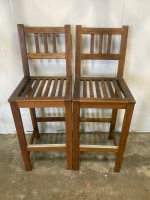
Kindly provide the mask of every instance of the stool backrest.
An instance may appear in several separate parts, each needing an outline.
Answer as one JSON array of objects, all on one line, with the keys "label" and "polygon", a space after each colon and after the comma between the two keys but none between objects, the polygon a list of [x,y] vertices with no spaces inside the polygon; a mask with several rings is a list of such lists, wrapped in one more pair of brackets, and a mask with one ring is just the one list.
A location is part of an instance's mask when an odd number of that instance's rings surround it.
[{"label": "stool backrest", "polygon": [[[76,28],[76,51],[75,70],[75,75],[76,77],[80,77],[81,75],[81,60],[118,60],[118,68],[117,77],[122,77],[123,75],[125,59],[126,50],[127,40],[128,30],[128,26],[124,26],[121,28],[84,28],[80,25],[77,25]],[[83,34],[90,34],[91,36],[90,49],[90,53],[88,54],[81,53],[82,35]],[[112,54],[110,53],[112,40],[112,35],[121,35],[120,49],[120,53],[118,54]],[[99,36],[99,50],[98,54],[94,54],[93,52],[94,48],[94,34],[98,34]],[[102,53],[103,39],[103,35],[108,35],[107,49],[107,53],[105,54]]]},{"label": "stool backrest", "polygon": [[[19,38],[21,54],[23,66],[24,74],[24,76],[30,76],[29,68],[28,59],[66,59],[66,75],[68,76],[72,76],[71,61],[71,36],[70,25],[66,25],[63,27],[27,27],[22,24],[19,24],[17,25],[18,29]],[[27,53],[26,43],[25,34],[28,34],[26,33],[30,33],[34,34],[35,40],[36,49],[36,53]],[[65,34],[65,53],[57,53],[56,50],[56,34]],[[38,34],[43,34],[44,43],[44,47],[45,53],[40,53],[39,45]],[[47,34],[52,34],[53,49],[53,53],[48,52],[48,45],[47,38]]]}]

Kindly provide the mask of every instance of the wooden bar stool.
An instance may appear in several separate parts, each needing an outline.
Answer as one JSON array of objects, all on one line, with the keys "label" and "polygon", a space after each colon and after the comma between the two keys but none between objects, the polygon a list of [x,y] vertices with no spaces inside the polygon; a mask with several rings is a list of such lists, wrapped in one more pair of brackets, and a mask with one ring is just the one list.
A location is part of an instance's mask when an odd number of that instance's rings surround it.
[{"label": "wooden bar stool", "polygon": [[[16,128],[24,162],[26,170],[28,171],[32,170],[29,155],[29,151],[38,151],[61,150],[66,150],[67,156],[67,168],[72,170],[72,80],[71,57],[71,38],[70,25],[65,25],[65,27],[25,27],[21,24],[18,26],[18,30],[20,45],[22,60],[24,75],[24,77],[15,90],[9,99]],[[34,137],[40,138],[37,122],[50,122],[52,121],[66,121],[66,144],[33,144]],[[28,59],[66,59],[66,76],[30,76],[28,61]],[[33,127],[33,133],[29,144],[27,145],[20,112],[20,108],[29,108],[31,115]],[[65,107],[66,117],[36,117],[35,108],[43,108],[46,107]],[[27,33],[32,33],[35,37],[36,53],[27,53],[25,35]],[[56,53],[56,34],[65,34],[65,53]],[[39,48],[38,34],[43,34],[44,39],[44,43],[45,53],[40,53]],[[48,49],[47,34],[52,34],[53,44],[53,53],[48,53]],[[58,94],[56,97],[56,89],[58,84],[58,80],[60,82],[58,90]],[[64,87],[66,81],[65,95],[62,96],[63,87]],[[49,96],[50,87],[52,87],[51,93]],[[55,83],[51,86],[52,81]]]},{"label": "wooden bar stool", "polygon": [[[133,112],[135,101],[123,78],[124,65],[127,41],[128,30],[128,26],[124,26],[121,28],[84,28],[80,25],[76,25],[76,47],[75,80],[73,100],[73,147],[74,155],[73,162],[74,170],[79,170],[79,151],[88,151],[111,152],[116,152],[116,161],[114,171],[119,172],[120,170],[124,152],[128,134]],[[110,123],[110,127],[109,134],[108,138],[114,140],[114,146],[100,145],[83,145],[79,143],[80,138],[79,129],[79,122],[105,122]],[[81,77],[81,60],[95,60],[118,60],[118,68],[117,77]],[[80,118],[80,108],[91,108],[112,109],[112,118]],[[123,122],[122,130],[119,144],[117,144],[116,139],[114,132],[117,114],[118,109],[125,109],[125,114]],[[91,38],[90,53],[86,54],[81,53],[81,38],[82,34],[90,34]],[[121,35],[120,50],[120,54],[110,54],[112,35]],[[94,34],[99,34],[99,54],[93,54],[94,45]],[[102,54],[103,35],[108,35],[107,52],[106,54]],[[80,87],[82,81],[83,87],[83,97],[80,96]],[[87,84],[89,84],[90,94],[89,99],[87,96]],[[96,97],[94,97],[93,88],[93,84],[95,84],[96,92]]]}]

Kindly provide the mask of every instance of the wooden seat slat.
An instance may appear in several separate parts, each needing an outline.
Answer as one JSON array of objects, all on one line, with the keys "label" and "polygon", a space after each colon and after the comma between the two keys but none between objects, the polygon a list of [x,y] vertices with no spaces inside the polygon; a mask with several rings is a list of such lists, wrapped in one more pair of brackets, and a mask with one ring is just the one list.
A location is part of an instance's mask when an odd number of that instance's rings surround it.
[{"label": "wooden seat slat", "polygon": [[42,79],[42,82],[38,90],[36,97],[40,97],[45,84],[46,80],[45,78],[43,81]]}]

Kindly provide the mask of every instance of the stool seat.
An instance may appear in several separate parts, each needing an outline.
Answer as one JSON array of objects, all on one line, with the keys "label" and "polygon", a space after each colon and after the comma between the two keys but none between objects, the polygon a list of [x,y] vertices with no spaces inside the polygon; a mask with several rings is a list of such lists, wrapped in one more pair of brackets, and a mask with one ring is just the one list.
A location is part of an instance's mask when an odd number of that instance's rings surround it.
[{"label": "stool seat", "polygon": [[[32,107],[32,104],[34,104],[34,108],[36,103],[38,108],[39,106],[40,108],[40,101],[42,105],[43,108],[43,102],[47,103],[50,102],[60,102],[71,101],[72,96],[71,98],[72,77],[68,76],[59,77],[49,76],[25,76],[21,81],[16,89],[11,96],[8,101],[11,102],[17,102],[20,108],[21,107],[25,107],[25,103],[27,103],[28,107]],[[63,93],[63,89],[65,90],[64,95]],[[56,90],[58,91],[56,95]],[[58,81],[60,81],[59,85]]]},{"label": "stool seat", "polygon": [[[114,170],[115,172],[119,172],[120,170],[127,139],[131,121],[135,103],[136,103],[126,83],[123,78],[124,65],[125,61],[125,57],[127,41],[128,30],[128,26],[124,26],[121,28],[87,28],[77,25],[76,28],[76,41],[75,78],[73,101],[73,155],[73,162],[74,170],[79,170],[79,159],[80,151],[88,151],[111,152],[116,152],[116,160]],[[114,142],[114,146],[102,145],[89,145],[80,143],[80,134],[79,130],[80,122],[95,122],[110,123],[108,139],[113,139]],[[83,66],[83,60],[118,60],[118,68],[117,72],[116,77],[82,77],[81,67],[88,67],[84,62]],[[80,117],[80,108],[89,108],[108,109],[112,109],[112,113],[111,117],[107,118]],[[125,109],[125,112],[122,127],[119,143],[117,141],[115,135],[115,126],[117,117],[117,113],[119,109]],[[89,51],[85,44],[87,43],[83,39],[83,35],[85,35],[84,37],[89,34],[91,35],[90,47]],[[121,39],[119,43],[115,41],[115,35],[119,35]],[[120,42],[120,49],[118,53],[115,52],[115,44],[117,47]],[[94,39],[95,35],[99,35],[98,41]],[[96,49],[93,47],[96,43]]]},{"label": "stool seat", "polygon": [[[10,104],[13,116],[18,137],[23,158],[26,171],[31,171],[32,169],[30,158],[30,151],[46,151],[61,150],[65,150],[66,152],[67,169],[72,169],[72,79],[71,56],[71,34],[70,25],[66,25],[63,27],[27,27],[22,24],[17,24],[20,45],[21,55],[23,67],[24,77],[21,81],[8,100]],[[35,138],[39,139],[40,137],[38,125],[39,122],[58,122],[62,121],[65,122],[66,128],[66,144],[37,144],[33,142]],[[29,59],[65,59],[66,63],[66,71],[65,76],[30,76]],[[33,132],[30,141],[27,143],[26,139],[20,111],[20,108],[29,108],[33,127]],[[59,117],[59,112],[57,117],[36,117],[36,108],[50,108],[53,107],[59,108],[60,107],[65,109],[65,117]],[[62,33],[65,43],[65,52],[58,52],[57,45],[56,47],[58,36],[59,38]],[[30,37],[34,35],[35,42],[34,43],[36,48],[29,48],[27,37]],[[49,41],[49,37],[53,37],[51,41]],[[51,46],[50,48],[52,42],[53,50],[52,52]],[[44,49],[39,48],[44,45]],[[41,35],[43,39],[41,43]],[[59,62],[57,62],[58,66],[59,68]]]},{"label": "stool seat", "polygon": [[[135,101],[124,79],[123,78],[111,77],[76,77],[75,79],[74,92],[73,100],[74,102],[87,103],[93,103],[93,104],[97,103],[107,105],[110,103],[113,104],[117,103],[118,104],[126,104],[130,102],[131,103],[135,103]],[[89,88],[88,86],[89,84]]]}]

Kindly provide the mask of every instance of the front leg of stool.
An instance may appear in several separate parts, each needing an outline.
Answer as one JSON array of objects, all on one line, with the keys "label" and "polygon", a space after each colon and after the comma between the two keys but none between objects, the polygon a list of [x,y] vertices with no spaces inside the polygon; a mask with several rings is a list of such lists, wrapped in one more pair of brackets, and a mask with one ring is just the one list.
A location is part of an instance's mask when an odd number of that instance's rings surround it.
[{"label": "front leg of stool", "polygon": [[10,103],[13,116],[15,124],[18,137],[23,158],[25,167],[26,169],[26,171],[31,171],[32,169],[30,160],[29,155],[29,153],[27,149],[27,144],[24,131],[21,117],[20,111],[16,102],[12,102]]}]

